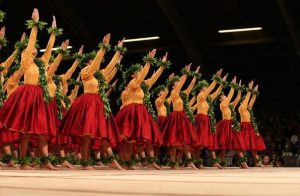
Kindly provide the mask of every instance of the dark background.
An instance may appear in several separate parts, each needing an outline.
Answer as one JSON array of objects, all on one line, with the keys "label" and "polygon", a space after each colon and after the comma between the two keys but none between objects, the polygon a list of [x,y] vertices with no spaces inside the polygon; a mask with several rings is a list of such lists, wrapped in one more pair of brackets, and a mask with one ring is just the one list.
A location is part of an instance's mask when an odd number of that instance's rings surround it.
[{"label": "dark background", "polygon": [[[69,0],[1,0],[0,9],[6,12],[6,18],[3,24],[7,27],[6,35],[10,42],[8,46],[1,50],[1,59],[8,57],[13,50],[13,43],[20,38],[23,31],[29,32],[24,25],[25,20],[30,18],[33,8],[37,7],[40,12],[40,19],[51,24],[52,15],[56,15],[58,27],[64,28],[64,35],[57,39],[56,45],[60,45],[62,40],[69,38],[74,53],[83,43],[85,52],[96,49],[98,43],[107,32],[112,34],[111,44],[115,45],[122,37],[133,38],[151,36],[161,36],[159,40],[142,42],[126,43],[128,51],[122,62],[127,66],[133,63],[140,62],[144,54],[153,48],[158,49],[158,56],[162,56],[168,50],[171,62],[173,62],[172,69],[165,72],[158,83],[163,82],[170,72],[177,72],[186,64],[192,62],[194,68],[199,65],[204,76],[208,78],[221,67],[230,74],[230,79],[235,75],[246,83],[253,79],[260,85],[260,96],[257,101],[256,108],[299,108],[299,80],[298,74],[300,67],[299,63],[300,49],[299,15],[300,1],[294,0],[205,0],[198,1],[186,0],[92,0],[81,1]],[[264,27],[262,31],[221,34],[216,33],[220,29],[253,27],[258,26]],[[41,48],[45,48],[49,35],[44,31],[37,34]],[[74,62],[71,58],[66,58],[57,72],[62,73]],[[115,92],[112,96],[112,107],[116,111],[114,100],[120,95]],[[107,60],[113,55],[112,51],[105,56]],[[72,76],[77,77],[77,73]]]}]

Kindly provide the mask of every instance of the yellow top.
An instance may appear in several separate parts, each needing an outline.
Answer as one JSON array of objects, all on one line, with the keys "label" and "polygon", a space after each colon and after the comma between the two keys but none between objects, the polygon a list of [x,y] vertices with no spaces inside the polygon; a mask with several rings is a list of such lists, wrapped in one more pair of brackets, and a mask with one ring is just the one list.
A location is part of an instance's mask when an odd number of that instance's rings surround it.
[{"label": "yellow top", "polygon": [[207,101],[207,98],[209,95],[212,101],[219,95],[222,90],[224,86],[221,84],[218,88],[214,93],[210,94],[215,87],[216,87],[217,83],[218,82],[214,80],[207,89],[204,90],[199,93],[197,97],[197,102],[193,107],[192,109],[194,110],[197,109],[197,114],[201,114],[208,115],[209,105]]},{"label": "yellow top", "polygon": [[251,94],[251,92],[247,92],[245,99],[243,100],[238,109],[240,116],[241,122],[251,122],[250,114],[248,110],[248,106]]},{"label": "yellow top", "polygon": [[[181,89],[183,86],[187,78],[187,75],[185,74],[181,76],[177,84],[173,89],[170,96],[167,100],[168,103],[171,103],[172,101],[173,111],[184,111],[183,101],[181,98],[180,93]],[[195,84],[197,79],[195,78],[197,77],[193,77],[192,81],[191,82],[187,88],[183,92],[189,95]]]},{"label": "yellow top", "polygon": [[155,105],[157,110],[158,116],[167,116],[167,110],[165,104],[164,106],[164,102],[168,93],[168,89],[167,86],[164,90],[164,91],[155,101]]},{"label": "yellow top", "polygon": [[234,93],[234,89],[232,88],[231,88],[229,93],[227,97],[220,103],[220,109],[222,113],[222,119],[225,120],[231,120],[231,111],[229,107],[229,105]]}]

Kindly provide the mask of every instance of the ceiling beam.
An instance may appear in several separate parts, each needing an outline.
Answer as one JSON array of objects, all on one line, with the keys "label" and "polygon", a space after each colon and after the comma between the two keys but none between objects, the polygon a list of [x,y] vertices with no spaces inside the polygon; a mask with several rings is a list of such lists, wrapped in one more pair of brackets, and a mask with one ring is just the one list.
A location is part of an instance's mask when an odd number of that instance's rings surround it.
[{"label": "ceiling beam", "polygon": [[300,37],[299,22],[300,22],[293,9],[291,3],[290,5],[290,1],[282,0],[277,0],[278,5],[282,15],[284,19],[292,40],[295,46],[298,58],[300,58]]}]

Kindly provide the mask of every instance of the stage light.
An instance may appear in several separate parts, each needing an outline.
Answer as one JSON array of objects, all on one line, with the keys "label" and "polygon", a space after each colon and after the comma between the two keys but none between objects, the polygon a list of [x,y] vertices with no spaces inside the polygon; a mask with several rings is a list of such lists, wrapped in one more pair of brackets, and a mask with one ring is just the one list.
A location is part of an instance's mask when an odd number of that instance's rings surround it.
[{"label": "stage light", "polygon": [[149,37],[139,38],[129,39],[125,39],[124,42],[133,42],[144,41],[153,40],[160,39],[160,37],[158,36],[152,36],[154,37]]},{"label": "stage light", "polygon": [[[58,50],[60,47],[54,47],[56,48],[52,48],[52,51]],[[47,50],[45,49],[40,49],[40,52],[45,52]],[[67,46],[67,49],[71,49],[73,47],[71,46]]]},{"label": "stage light", "polygon": [[264,29],[261,27],[253,27],[249,28],[245,28],[233,29],[219,30],[218,29],[218,33],[229,33],[238,32],[253,31],[258,31]]}]

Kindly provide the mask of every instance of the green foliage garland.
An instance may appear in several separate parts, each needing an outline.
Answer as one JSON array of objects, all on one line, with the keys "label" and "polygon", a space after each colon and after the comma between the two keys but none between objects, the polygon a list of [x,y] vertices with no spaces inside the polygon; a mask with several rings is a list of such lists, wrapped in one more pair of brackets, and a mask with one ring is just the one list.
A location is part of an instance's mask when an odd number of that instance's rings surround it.
[{"label": "green foliage garland", "polygon": [[157,62],[157,59],[153,57],[151,57],[148,53],[147,55],[143,57],[143,62],[146,63],[148,62],[149,63],[153,65],[154,64]]},{"label": "green foliage garland", "polygon": [[60,76],[56,75],[54,75],[54,82],[56,86],[55,96],[58,112],[58,119],[62,120],[63,116],[62,111],[62,103],[63,99],[62,92],[62,87],[61,82],[62,80]]},{"label": "green foliage garland", "polygon": [[131,79],[131,75],[132,75],[137,72],[141,70],[143,68],[141,64],[133,64],[131,67],[124,72],[122,73],[122,77],[123,81],[120,85],[119,87],[119,91],[121,91],[125,88],[127,84],[130,80]]},{"label": "green foliage garland", "polygon": [[69,56],[70,55],[70,51],[68,49],[64,49],[60,47],[54,52],[57,54],[62,54],[64,56]]},{"label": "green foliage garland", "polygon": [[165,69],[169,69],[171,64],[173,64],[169,61],[163,62],[161,58],[157,60],[157,65],[160,66],[164,67]]},{"label": "green foliage garland", "polygon": [[[0,81],[0,109],[2,107],[4,102],[6,99],[6,95],[3,88],[3,83],[2,82],[4,81]],[[2,80],[2,74],[0,74],[0,80]]]},{"label": "green foliage garland", "polygon": [[98,82],[98,92],[104,104],[105,113],[105,117],[108,118],[110,115],[111,114],[111,110],[109,100],[106,96],[106,92],[107,88],[108,88],[106,83],[104,77],[100,71],[98,71],[100,70],[96,71],[94,75]]},{"label": "green foliage garland", "polygon": [[46,75],[45,66],[43,60],[36,58],[34,59],[34,63],[38,66],[39,70],[39,85],[41,86],[43,93],[44,100],[47,104],[48,103],[51,101],[51,98],[49,94],[48,86],[48,82],[45,73]]},{"label": "green foliage garland", "polygon": [[238,132],[240,131],[240,124],[238,120],[237,121],[237,116],[233,105],[231,104],[230,103],[229,108],[231,112],[231,116],[233,124],[233,129]]},{"label": "green foliage garland", "polygon": [[124,55],[127,51],[127,48],[125,47],[120,47],[116,45],[114,48],[115,53],[116,52],[119,51],[120,53]]},{"label": "green foliage garland", "polygon": [[41,30],[43,30],[43,29],[47,24],[46,22],[40,21],[37,22],[33,20],[27,20],[25,25],[27,26],[27,29],[30,29],[36,26],[37,27]]},{"label": "green foliage garland", "polygon": [[248,109],[250,114],[251,123],[254,129],[256,134],[259,134],[258,127],[257,122],[256,124],[256,119],[254,115],[254,113],[252,109]]},{"label": "green foliage garland", "polygon": [[193,114],[192,110],[189,105],[189,102],[187,94],[183,92],[180,92],[180,96],[183,101],[184,111],[188,118],[192,123],[193,124],[195,124],[195,118]]},{"label": "green foliage garland", "polygon": [[145,82],[142,82],[141,87],[144,93],[144,103],[146,106],[148,111],[156,122],[157,119],[157,116],[154,110],[150,99],[150,95],[149,88]]},{"label": "green foliage garland", "polygon": [[216,122],[214,110],[215,108],[214,103],[208,95],[207,100],[207,101],[209,105],[208,115],[210,120],[211,127],[213,134],[216,134]]},{"label": "green foliage garland", "polygon": [[8,40],[4,37],[2,38],[0,38],[0,46],[6,47],[8,42]]},{"label": "green foliage garland", "polygon": [[101,41],[98,45],[99,48],[102,48],[108,52],[109,50],[110,52],[111,46],[110,44],[104,45],[103,41],[102,43]]},{"label": "green foliage garland", "polygon": [[171,113],[171,107],[169,103],[165,100],[164,103],[165,106],[167,111],[167,115]]},{"label": "green foliage garland", "polygon": [[57,28],[49,27],[47,30],[49,34],[53,34],[52,33],[56,36],[58,37],[62,35],[63,29],[61,28]]},{"label": "green foliage garland", "polygon": [[66,95],[62,97],[65,104],[66,110],[70,110],[69,109],[71,105],[71,101],[68,97],[68,95],[67,97]]},{"label": "green foliage garland", "polygon": [[1,11],[0,12],[0,22],[4,22],[3,21],[5,17],[5,12]]}]

